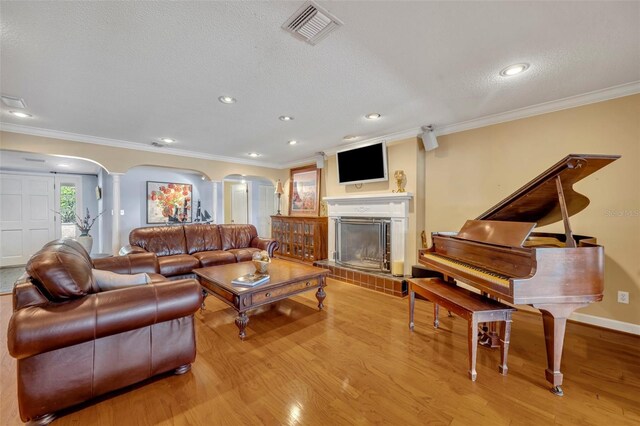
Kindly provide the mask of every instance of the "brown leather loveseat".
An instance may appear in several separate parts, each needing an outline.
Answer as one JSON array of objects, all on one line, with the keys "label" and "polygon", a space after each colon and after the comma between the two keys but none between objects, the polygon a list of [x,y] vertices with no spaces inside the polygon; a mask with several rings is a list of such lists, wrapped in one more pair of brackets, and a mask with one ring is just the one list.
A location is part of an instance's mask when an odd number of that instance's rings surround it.
[{"label": "brown leather loveseat", "polygon": [[185,225],[146,227],[133,229],[128,236],[130,245],[123,248],[120,254],[141,253],[153,252],[158,256],[159,272],[166,277],[179,277],[190,276],[192,270],[197,268],[252,260],[252,255],[255,251],[266,250],[271,257],[277,246],[277,240],[258,237],[256,227],[250,224],[191,224]]},{"label": "brown leather loveseat", "polygon": [[[177,375],[187,372],[195,358],[195,332],[193,315],[202,303],[201,290],[196,280],[168,281],[157,273],[157,260],[155,254],[143,254],[102,259],[94,264],[83,248],[73,240],[56,240],[46,245],[30,259],[26,267],[27,274],[15,284],[13,294],[13,314],[10,320],[7,337],[9,353],[17,360],[17,385],[19,409],[22,420],[34,424],[47,424],[55,418],[55,412],[117,389],[136,383],[163,372],[174,371]],[[94,268],[104,268],[126,273],[146,272],[151,278],[151,283],[101,292]]]}]

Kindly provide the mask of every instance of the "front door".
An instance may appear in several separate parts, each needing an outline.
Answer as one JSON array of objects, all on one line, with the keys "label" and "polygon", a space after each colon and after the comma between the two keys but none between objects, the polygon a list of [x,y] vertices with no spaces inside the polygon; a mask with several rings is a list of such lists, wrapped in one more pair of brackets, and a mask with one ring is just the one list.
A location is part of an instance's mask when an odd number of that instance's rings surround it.
[{"label": "front door", "polygon": [[24,265],[32,255],[46,243],[55,238],[54,214],[54,177],[48,176],[9,174],[1,173],[0,178],[0,266]]},{"label": "front door", "polygon": [[56,238],[73,238],[79,235],[79,231],[75,225],[77,221],[78,217],[83,217],[82,206],[82,179],[80,176],[66,175],[58,175],[55,176],[55,199],[56,211],[60,213],[56,218]]}]

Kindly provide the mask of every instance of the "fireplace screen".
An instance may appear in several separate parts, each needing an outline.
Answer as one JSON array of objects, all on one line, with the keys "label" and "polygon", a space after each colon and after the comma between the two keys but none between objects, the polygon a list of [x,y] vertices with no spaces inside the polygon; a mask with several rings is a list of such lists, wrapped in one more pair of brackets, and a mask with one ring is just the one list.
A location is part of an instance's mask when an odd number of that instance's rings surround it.
[{"label": "fireplace screen", "polygon": [[390,271],[390,219],[337,218],[336,223],[336,263],[357,268],[380,271]]}]

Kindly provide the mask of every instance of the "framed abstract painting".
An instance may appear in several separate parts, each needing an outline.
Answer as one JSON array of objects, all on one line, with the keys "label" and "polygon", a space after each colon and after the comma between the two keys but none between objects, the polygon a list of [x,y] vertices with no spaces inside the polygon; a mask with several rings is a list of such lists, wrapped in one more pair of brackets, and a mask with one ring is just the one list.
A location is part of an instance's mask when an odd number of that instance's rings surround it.
[{"label": "framed abstract painting", "polygon": [[192,184],[190,184],[147,181],[147,224],[154,224],[179,223],[188,223],[192,222]]}]

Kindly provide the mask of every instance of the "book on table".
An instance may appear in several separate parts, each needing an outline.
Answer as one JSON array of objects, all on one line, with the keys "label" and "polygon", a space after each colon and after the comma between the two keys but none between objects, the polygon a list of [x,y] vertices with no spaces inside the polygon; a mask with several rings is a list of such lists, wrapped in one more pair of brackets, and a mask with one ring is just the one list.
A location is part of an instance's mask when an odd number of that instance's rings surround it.
[{"label": "book on table", "polygon": [[255,286],[264,283],[268,281],[270,277],[268,274],[249,273],[239,277],[231,281],[233,285],[246,286]]}]

